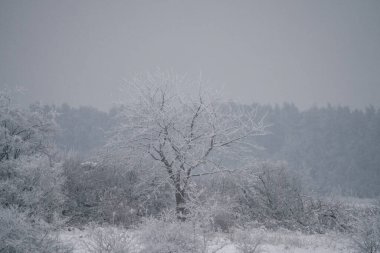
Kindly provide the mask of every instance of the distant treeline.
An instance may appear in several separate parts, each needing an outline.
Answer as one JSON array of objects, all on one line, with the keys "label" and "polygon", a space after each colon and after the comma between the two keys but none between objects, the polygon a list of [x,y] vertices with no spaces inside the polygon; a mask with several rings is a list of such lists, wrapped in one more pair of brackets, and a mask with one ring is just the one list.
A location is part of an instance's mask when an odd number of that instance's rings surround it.
[{"label": "distant treeline", "polygon": [[[280,106],[272,106],[252,105],[248,107],[257,108],[260,115],[267,114],[266,122],[272,124],[269,134],[255,139],[257,145],[263,148],[257,151],[258,159],[283,160],[287,162],[289,167],[299,173],[313,190],[323,194],[335,193],[347,196],[370,197],[380,196],[380,110],[373,107],[369,107],[363,110],[352,110],[347,107],[315,107],[302,111],[292,104],[284,104]],[[58,115],[57,122],[59,126],[59,131],[56,138],[56,142],[59,147],[66,150],[74,150],[84,155],[96,150],[105,144],[109,135],[117,121],[117,114],[118,108],[114,108],[106,113],[91,107],[74,108],[65,104],[56,108]]]}]

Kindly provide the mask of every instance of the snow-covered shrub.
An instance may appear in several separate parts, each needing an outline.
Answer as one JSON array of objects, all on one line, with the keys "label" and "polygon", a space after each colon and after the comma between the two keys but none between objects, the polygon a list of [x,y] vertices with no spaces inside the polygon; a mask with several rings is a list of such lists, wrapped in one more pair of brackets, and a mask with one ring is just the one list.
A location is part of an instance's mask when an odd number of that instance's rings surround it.
[{"label": "snow-covered shrub", "polygon": [[353,214],[351,214],[349,209],[344,203],[334,200],[306,198],[304,199],[305,207],[305,218],[303,223],[302,223],[309,232],[313,232],[324,233],[329,230],[332,230],[342,232],[347,232],[352,230],[353,222]]},{"label": "snow-covered shrub", "polygon": [[242,193],[240,197],[240,200],[243,206],[248,207],[247,214],[252,218],[269,225],[274,222],[279,225],[289,226],[296,222],[301,221],[304,217],[305,208],[302,196],[303,192],[300,183],[296,177],[292,175],[281,165],[269,163],[262,163],[258,169],[250,171],[246,171],[242,176],[241,189]]},{"label": "snow-covered shrub", "polygon": [[257,253],[262,252],[261,248],[260,248],[263,242],[263,236],[259,234],[250,233],[249,231],[245,231],[239,229],[234,231],[233,238],[234,243],[236,244],[238,249],[243,253]]},{"label": "snow-covered shrub", "polygon": [[29,218],[26,214],[18,212],[16,208],[0,208],[0,252],[9,253],[49,253],[53,252],[60,253],[68,253],[72,250],[48,232],[51,230],[49,225],[37,218]]},{"label": "snow-covered shrub", "polygon": [[228,233],[236,225],[237,219],[237,213],[235,213],[234,208],[236,203],[233,203],[227,196],[223,199],[219,196],[207,196],[204,200],[198,201],[194,203],[189,201],[189,205],[188,209],[190,210],[189,219],[194,222],[198,225],[206,232],[213,232],[218,231]]},{"label": "snow-covered shrub", "polygon": [[361,217],[357,225],[357,229],[356,233],[352,237],[355,249],[360,253],[376,253],[380,252],[380,206],[367,210],[366,216]]},{"label": "snow-covered shrub", "polygon": [[345,206],[339,202],[329,201],[315,198],[306,195],[299,178],[295,174],[288,170],[281,164],[265,162],[257,165],[257,168],[245,172],[240,175],[238,184],[242,192],[238,196],[241,206],[242,217],[260,222],[269,228],[275,228],[282,227],[293,230],[300,230],[313,233],[323,233],[328,230],[345,231],[349,230],[351,226],[349,216]]},{"label": "snow-covered shrub", "polygon": [[227,233],[236,225],[239,215],[235,210],[239,204],[236,200],[227,194],[223,195],[221,193],[209,188],[209,185],[206,185],[202,182],[193,182],[188,186],[187,202],[185,207],[188,212],[185,220],[191,221],[201,228],[203,232],[213,232],[218,231]]},{"label": "snow-covered shrub", "polygon": [[83,159],[77,156],[71,155],[65,158],[64,169],[67,180],[64,187],[67,194],[68,198],[65,204],[65,215],[71,217],[71,221],[75,223],[98,222],[106,222],[111,224],[128,223],[131,214],[130,210],[134,207],[131,207],[134,175],[125,171],[119,167],[93,162],[84,162]]},{"label": "snow-covered shrub", "polygon": [[89,172],[81,166],[82,158],[74,154],[70,154],[64,157],[63,166],[64,174],[67,179],[64,185],[64,190],[67,196],[63,212],[64,216],[70,217],[70,223],[83,223],[93,219],[95,220],[97,216],[97,210],[95,206],[96,202],[94,201],[96,197],[95,193],[96,189],[95,186],[96,182],[89,176]]},{"label": "snow-covered shrub", "polygon": [[64,182],[64,178],[62,174],[62,168],[60,164],[51,162],[47,157],[37,155],[20,157],[17,161],[6,161],[0,163],[0,168],[5,168],[10,172],[7,177],[0,177],[0,204],[4,207],[15,206],[31,215],[37,215],[49,222],[53,222],[55,217],[59,215],[65,198],[62,192],[62,186]]},{"label": "snow-covered shrub", "polygon": [[169,252],[174,253],[193,253],[202,252],[202,242],[201,238],[198,234],[194,223],[190,222],[180,222],[174,217],[170,219],[159,219],[149,218],[145,219],[140,228],[141,232],[140,238],[143,248],[141,253],[165,253]]},{"label": "snow-covered shrub", "polygon": [[131,237],[126,230],[121,229],[114,227],[99,227],[92,230],[89,237],[90,240],[85,242],[87,249],[90,253],[126,253],[131,252],[130,249],[132,241]]},{"label": "snow-covered shrub", "polygon": [[235,221],[236,219],[234,214],[227,211],[221,210],[218,213],[214,214],[213,221],[213,225],[215,230],[220,230],[223,232],[229,232],[231,228],[235,225]]},{"label": "snow-covered shrub", "polygon": [[140,164],[131,162],[122,152],[113,150],[112,152],[102,152],[90,162],[86,161],[77,156],[68,156],[63,165],[66,178],[65,191],[67,192],[68,198],[66,205],[65,215],[71,217],[74,223],[84,223],[90,221],[128,226],[132,225],[139,221],[143,215],[156,215],[163,209],[168,207],[172,201],[167,195],[171,193],[171,189],[167,189],[166,185],[157,180],[154,175],[146,171],[145,167]]}]

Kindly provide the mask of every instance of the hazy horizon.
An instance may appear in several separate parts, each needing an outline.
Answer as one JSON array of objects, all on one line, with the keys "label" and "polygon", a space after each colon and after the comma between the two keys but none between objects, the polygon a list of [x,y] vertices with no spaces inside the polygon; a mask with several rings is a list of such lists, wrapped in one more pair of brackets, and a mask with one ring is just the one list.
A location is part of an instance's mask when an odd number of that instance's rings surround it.
[{"label": "hazy horizon", "polygon": [[38,100],[50,104],[90,105],[107,111],[118,99],[119,87],[136,72],[152,71],[158,67],[164,70],[170,69],[181,74],[185,73],[196,79],[201,73],[203,78],[210,81],[209,89],[221,89],[228,98],[243,103],[281,104],[285,102],[293,103],[302,110],[312,106],[339,105],[362,109],[370,105],[380,108],[380,1],[335,0],[331,1],[142,1],[15,1],[1,0],[0,5],[0,85],[11,87],[22,86],[27,90],[23,98],[23,104]]}]

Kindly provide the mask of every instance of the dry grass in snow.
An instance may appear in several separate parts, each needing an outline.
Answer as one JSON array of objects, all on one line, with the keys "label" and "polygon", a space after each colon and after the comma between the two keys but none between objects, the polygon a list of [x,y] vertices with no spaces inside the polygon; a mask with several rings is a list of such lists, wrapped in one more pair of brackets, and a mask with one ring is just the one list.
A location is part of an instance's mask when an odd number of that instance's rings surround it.
[{"label": "dry grass in snow", "polygon": [[[270,231],[262,229],[254,229],[250,230],[237,230],[230,234],[216,233],[207,237],[205,253],[283,253],[347,253],[354,252],[348,236],[335,233],[307,235],[301,233],[286,230]],[[71,244],[74,248],[74,253],[139,253],[143,249],[144,241],[138,241],[140,230],[125,230],[113,227],[87,227],[83,230],[76,229],[61,231],[60,238],[64,241]]]}]

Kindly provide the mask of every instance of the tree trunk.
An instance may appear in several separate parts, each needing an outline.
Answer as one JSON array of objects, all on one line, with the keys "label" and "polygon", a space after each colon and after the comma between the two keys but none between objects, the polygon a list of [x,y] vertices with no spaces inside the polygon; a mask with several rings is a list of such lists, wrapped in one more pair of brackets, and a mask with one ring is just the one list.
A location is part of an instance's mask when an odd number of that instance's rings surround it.
[{"label": "tree trunk", "polygon": [[181,221],[185,221],[186,220],[186,216],[188,213],[188,211],[186,207],[185,206],[186,202],[185,195],[185,190],[183,189],[176,189],[175,197],[176,201],[176,211],[177,219]]}]

